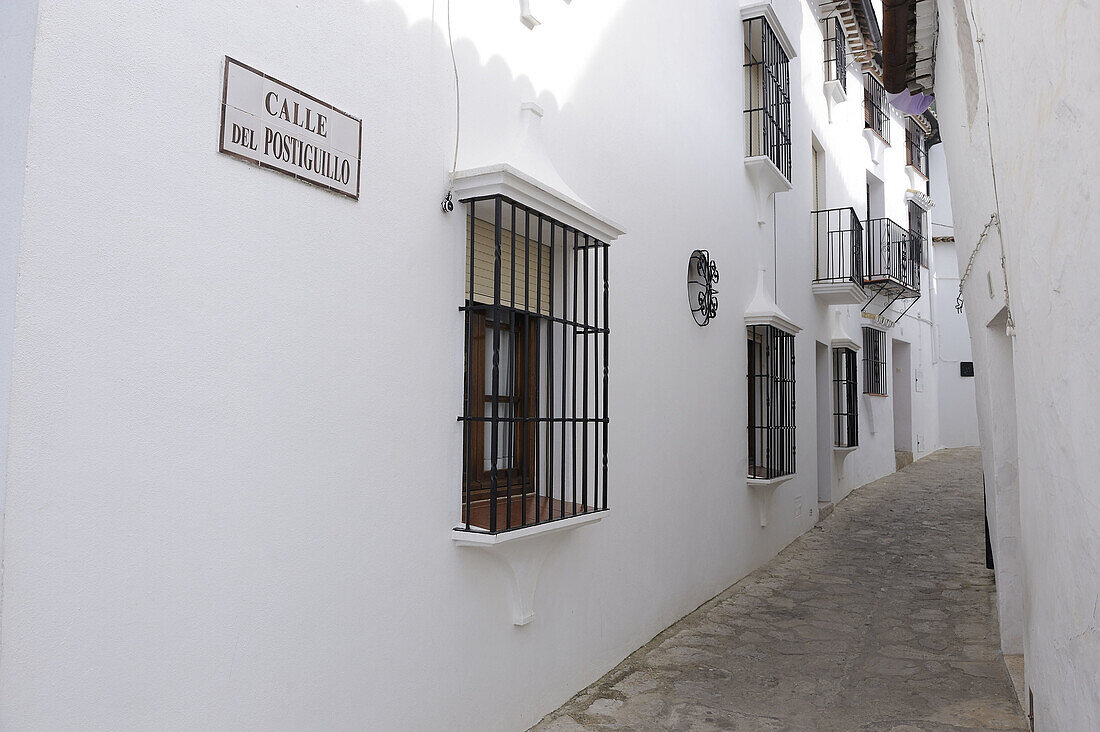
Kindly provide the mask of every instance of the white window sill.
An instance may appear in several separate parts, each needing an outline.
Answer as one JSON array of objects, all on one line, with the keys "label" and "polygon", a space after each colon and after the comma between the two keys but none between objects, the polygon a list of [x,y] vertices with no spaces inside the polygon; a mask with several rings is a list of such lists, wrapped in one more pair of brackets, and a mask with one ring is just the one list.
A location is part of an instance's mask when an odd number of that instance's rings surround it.
[{"label": "white window sill", "polygon": [[530,526],[494,534],[472,527],[467,531],[464,525],[456,526],[453,530],[452,538],[457,546],[471,546],[476,547],[497,546],[534,537],[575,529],[581,526],[601,521],[608,512],[607,510],[594,510],[590,512],[567,518],[548,521]]},{"label": "white window sill", "polygon": [[765,488],[773,488],[796,477],[795,473],[768,479],[756,478],[747,478],[747,485],[750,487]]}]

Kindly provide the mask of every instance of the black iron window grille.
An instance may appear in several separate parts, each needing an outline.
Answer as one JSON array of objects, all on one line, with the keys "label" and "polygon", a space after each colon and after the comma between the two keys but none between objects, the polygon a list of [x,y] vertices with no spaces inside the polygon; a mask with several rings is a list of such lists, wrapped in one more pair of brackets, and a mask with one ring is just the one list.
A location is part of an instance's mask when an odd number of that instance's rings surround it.
[{"label": "black iron window grille", "polygon": [[823,21],[824,31],[824,67],[825,81],[839,81],[842,89],[846,91],[847,73],[847,42],[839,18],[834,16]]},{"label": "black iron window grille", "polygon": [[851,280],[862,287],[863,281],[863,228],[854,208],[842,208],[813,211],[816,269],[814,282],[840,282]]},{"label": "black iron window grille", "polygon": [[856,354],[853,349],[845,347],[833,348],[833,405],[834,445],[838,447],[858,447],[858,384]]},{"label": "black iron window grille", "polygon": [[886,336],[884,332],[873,328],[863,327],[863,336],[864,394],[880,396],[888,396],[887,381]]},{"label": "black iron window grille", "polygon": [[464,449],[461,520],[466,530],[496,533],[607,509],[608,343],[608,244],[500,195],[463,201],[468,206],[465,321],[465,393],[462,416]]},{"label": "black iron window grille", "polygon": [[869,128],[879,135],[886,144],[890,144],[888,105],[885,88],[879,80],[871,73],[864,73],[864,86],[865,92],[864,99],[865,127]]},{"label": "black iron window grille", "polygon": [[789,69],[788,56],[764,16],[743,20],[744,43],[746,152],[748,156],[767,156],[789,182],[791,176]]},{"label": "black iron window grille", "polygon": [[795,473],[795,365],[794,336],[771,325],[755,325],[747,327],[748,364],[748,478],[770,479]]},{"label": "black iron window grille", "polygon": [[908,231],[890,219],[880,218],[866,221],[866,233],[864,279],[864,284],[888,285],[892,287],[899,286],[913,292],[920,292],[920,261],[919,252],[914,249],[913,239]]},{"label": "black iron window grille", "polygon": [[916,121],[910,117],[906,123],[906,163],[911,166],[924,177],[928,178],[926,139],[924,131]]},{"label": "black iron window grille", "polygon": [[908,217],[912,256],[913,260],[925,267],[929,267],[927,242],[925,234],[925,211],[914,201],[908,201]]}]

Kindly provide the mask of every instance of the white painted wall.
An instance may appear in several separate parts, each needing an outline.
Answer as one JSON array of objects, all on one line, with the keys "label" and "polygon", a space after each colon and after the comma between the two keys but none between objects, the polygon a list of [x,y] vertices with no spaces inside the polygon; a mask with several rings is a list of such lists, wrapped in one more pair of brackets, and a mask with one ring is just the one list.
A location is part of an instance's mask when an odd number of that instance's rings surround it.
[{"label": "white painted wall", "polygon": [[[1100,729],[1100,528],[1094,516],[1100,502],[1097,395],[1094,363],[1100,352],[1100,334],[1093,315],[1096,283],[1100,280],[1100,257],[1092,243],[1098,215],[1092,200],[1100,149],[1090,141],[1100,109],[1100,85],[1095,38],[1100,31],[1100,5],[1059,0],[1043,3],[939,0],[940,30],[936,92],[954,197],[953,214],[960,266],[966,266],[991,212],[999,211],[1001,223],[979,250],[964,290],[976,364],[978,412],[996,564],[1003,648],[1008,652],[1025,652],[1026,682],[1034,694],[1036,730]],[[1007,336],[1002,246],[1015,332]]]},{"label": "white painted wall", "polygon": [[[42,1],[36,34],[16,305],[0,653],[0,725],[6,729],[145,728],[520,729],[534,722],[676,619],[767,560],[816,521],[814,344],[831,338],[833,319],[812,296],[810,134],[826,147],[829,205],[862,208],[868,167],[884,178],[888,214],[904,223],[904,152],[899,141],[873,166],[863,135],[859,74],[830,124],[822,87],[822,37],[806,4],[785,0],[775,8],[801,53],[791,65],[794,184],[759,227],[743,162],[740,14],[735,5],[716,1],[692,13],[654,0],[534,5],[540,27],[523,28],[513,0],[453,4],[452,22],[462,93],[460,168],[494,157],[519,133],[519,105],[534,99],[547,110],[542,125],[557,170],[582,197],[628,230],[611,250],[611,515],[571,535],[546,563],[536,596],[536,621],[520,629],[511,624],[506,577],[488,556],[454,546],[449,533],[460,513],[463,217],[438,213],[454,145],[454,95],[443,4],[343,1],[312,5],[251,0],[158,5]],[[216,153],[223,55],[227,53],[364,119],[362,199],[357,203]],[[796,338],[799,475],[773,491],[764,529],[746,475],[744,313],[760,265],[768,268],[781,307],[805,330]],[[894,467],[891,399],[862,398],[861,447],[838,463],[834,500]],[[720,316],[704,330],[696,327],[683,301],[685,260],[704,241],[722,271]],[[931,349],[921,321],[906,322],[893,334],[912,343],[913,360],[931,370]],[[848,328],[859,339],[859,307],[851,307]]]},{"label": "white painted wall", "polygon": [[969,330],[965,314],[959,313],[956,308],[960,274],[956,241],[932,242],[932,237],[952,237],[954,232],[944,144],[932,146],[929,152],[930,193],[936,204],[930,213],[931,278],[929,300],[935,343],[933,350],[933,373],[937,381],[931,393],[938,397],[938,415],[939,444],[944,447],[974,446],[979,444],[978,418],[975,403],[975,378],[960,376],[960,362],[974,361]]},{"label": "white painted wall", "polygon": [[[7,445],[9,423],[17,260],[21,236],[24,195],[24,179],[31,94],[31,77],[38,6],[37,0],[13,0],[3,10],[3,22],[0,26],[0,89],[4,89],[4,103],[0,105],[0,189],[0,445]],[[4,513],[7,478],[7,450],[0,450],[0,597],[3,590]],[[4,609],[0,603],[0,621]]]}]

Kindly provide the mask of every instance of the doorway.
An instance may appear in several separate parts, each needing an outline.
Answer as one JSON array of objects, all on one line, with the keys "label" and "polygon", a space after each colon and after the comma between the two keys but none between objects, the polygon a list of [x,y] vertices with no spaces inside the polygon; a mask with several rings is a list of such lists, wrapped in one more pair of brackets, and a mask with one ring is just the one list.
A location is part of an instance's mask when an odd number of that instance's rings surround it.
[{"label": "doorway", "polygon": [[892,340],[892,373],[894,432],[894,451],[912,454],[913,445],[912,436],[912,404],[911,351],[910,344],[899,340]]},{"label": "doorway", "polygon": [[831,430],[831,421],[832,409],[830,388],[831,384],[830,347],[817,341],[816,348],[816,408],[818,499],[819,503],[830,503],[832,499],[832,489],[833,479],[832,470],[833,436]]}]

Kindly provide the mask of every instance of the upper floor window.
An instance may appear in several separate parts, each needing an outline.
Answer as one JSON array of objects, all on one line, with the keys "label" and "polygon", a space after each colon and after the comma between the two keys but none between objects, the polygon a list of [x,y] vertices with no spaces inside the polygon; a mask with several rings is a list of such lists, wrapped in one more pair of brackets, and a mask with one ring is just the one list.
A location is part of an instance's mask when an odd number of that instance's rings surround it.
[{"label": "upper floor window", "polygon": [[845,347],[833,348],[833,407],[834,445],[838,447],[858,447],[858,398],[856,354],[853,349]]},{"label": "upper floor window", "polygon": [[743,20],[744,43],[745,117],[746,153],[748,157],[767,156],[788,182],[791,177],[790,107],[789,90],[789,62],[788,55],[765,17],[761,16]]},{"label": "upper floor window", "polygon": [[913,118],[908,118],[906,122],[906,163],[911,166],[919,173],[926,178],[928,177],[927,156],[925,132]]},{"label": "upper floor window", "polygon": [[794,336],[772,325],[753,325],[747,327],[748,364],[748,479],[770,479],[793,474],[795,470],[795,367]]},{"label": "upper floor window", "polygon": [[833,81],[839,81],[842,89],[846,90],[847,74],[847,42],[839,18],[834,16],[823,21],[824,49],[824,77],[826,82]]},{"label": "upper floor window", "polygon": [[925,210],[914,201],[910,200],[908,204],[908,219],[911,247],[911,256],[913,260],[919,262],[921,266],[929,267],[928,252],[929,248],[925,231]]},{"label": "upper floor window", "polygon": [[863,327],[863,336],[864,393],[869,395],[888,396],[887,385],[886,335],[883,331],[873,328]]},{"label": "upper floor window", "polygon": [[869,128],[879,135],[886,144],[890,143],[888,105],[885,88],[879,80],[871,73],[864,73],[864,87],[865,93],[864,97],[865,128]]},{"label": "upper floor window", "polygon": [[466,529],[501,532],[607,508],[607,462],[608,244],[507,198],[499,195],[468,200],[465,321],[465,395],[462,415],[464,450],[461,519]]}]

